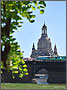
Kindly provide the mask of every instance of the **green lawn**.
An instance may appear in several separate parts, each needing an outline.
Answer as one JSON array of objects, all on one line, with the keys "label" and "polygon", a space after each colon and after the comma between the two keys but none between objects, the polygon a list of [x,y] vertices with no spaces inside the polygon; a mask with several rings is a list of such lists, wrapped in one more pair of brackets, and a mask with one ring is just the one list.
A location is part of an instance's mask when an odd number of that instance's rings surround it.
[{"label": "green lawn", "polygon": [[64,84],[38,84],[26,83],[1,83],[1,89],[66,89],[66,85]]}]

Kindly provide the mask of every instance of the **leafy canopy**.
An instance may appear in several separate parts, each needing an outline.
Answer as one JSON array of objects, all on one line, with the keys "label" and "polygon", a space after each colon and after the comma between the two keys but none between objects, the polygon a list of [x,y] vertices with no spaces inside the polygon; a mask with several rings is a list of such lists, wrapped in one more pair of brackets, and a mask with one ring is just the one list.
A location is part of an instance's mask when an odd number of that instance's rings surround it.
[{"label": "leafy canopy", "polygon": [[[2,59],[2,63],[1,61],[2,66],[1,66],[2,68],[6,67],[8,70],[12,70],[13,75],[15,73],[21,72],[20,73],[19,77],[20,76],[21,78],[24,74],[28,75],[28,72],[26,68],[27,66],[24,61],[23,62],[22,55],[23,55],[20,49],[20,47],[16,41],[15,42],[16,38],[14,38],[12,34],[16,31],[14,30],[17,30],[17,27],[21,27],[22,25],[20,24],[23,24],[23,18],[27,18],[27,21],[28,19],[30,23],[32,23],[36,21],[32,18],[35,18],[36,15],[33,15],[33,11],[37,9],[41,10],[40,11],[40,14],[43,14],[44,12],[44,10],[46,6],[45,1],[2,1],[1,4],[1,30],[2,28],[1,33],[1,45]],[[19,71],[16,70],[20,69],[19,70]],[[6,52],[6,56],[5,54]]]}]

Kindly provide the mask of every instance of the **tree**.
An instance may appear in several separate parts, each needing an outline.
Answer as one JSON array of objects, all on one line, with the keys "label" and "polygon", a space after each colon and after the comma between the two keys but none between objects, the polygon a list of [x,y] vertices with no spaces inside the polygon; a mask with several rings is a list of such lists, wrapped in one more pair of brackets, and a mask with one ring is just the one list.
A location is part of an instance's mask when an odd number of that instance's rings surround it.
[{"label": "tree", "polygon": [[[15,43],[16,38],[14,38],[12,34],[16,31],[14,30],[17,30],[17,27],[21,27],[20,23],[24,24],[23,23],[23,18],[27,17],[26,18],[30,21],[28,22],[32,23],[36,20],[31,19],[36,17],[35,16],[34,14],[33,16],[33,10],[40,9],[40,13],[43,14],[44,12],[45,7],[46,5],[44,1],[2,1],[1,4],[1,58],[2,62],[1,63],[3,67],[4,68],[5,68],[9,70],[13,70],[13,73],[17,73],[19,72],[15,70],[18,69],[18,67],[21,72],[20,77],[22,77],[24,73],[24,71],[26,71],[28,70],[24,68],[23,70],[22,67],[27,67],[25,64],[25,63],[22,58],[22,54],[23,55],[20,49],[20,47],[16,41]],[[27,72],[26,74],[28,74]],[[25,65],[22,65],[23,64]]]}]

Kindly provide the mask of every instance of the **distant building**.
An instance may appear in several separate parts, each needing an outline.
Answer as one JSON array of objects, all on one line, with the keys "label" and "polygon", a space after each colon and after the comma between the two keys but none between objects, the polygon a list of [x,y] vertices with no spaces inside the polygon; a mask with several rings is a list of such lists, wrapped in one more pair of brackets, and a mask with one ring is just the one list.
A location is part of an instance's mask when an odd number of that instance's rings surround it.
[{"label": "distant building", "polygon": [[48,38],[47,30],[47,26],[45,24],[45,22],[42,28],[42,32],[41,37],[38,41],[37,45],[37,49],[36,51],[35,46],[33,42],[32,52],[30,57],[33,58],[40,56],[58,56],[56,44],[54,47],[54,52],[52,49],[51,42],[50,38]]}]

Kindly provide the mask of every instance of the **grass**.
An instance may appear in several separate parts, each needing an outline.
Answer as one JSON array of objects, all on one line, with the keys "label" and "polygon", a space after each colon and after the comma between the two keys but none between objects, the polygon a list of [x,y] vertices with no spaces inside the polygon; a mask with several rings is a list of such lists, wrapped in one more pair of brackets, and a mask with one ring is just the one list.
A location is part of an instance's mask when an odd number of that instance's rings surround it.
[{"label": "grass", "polygon": [[66,89],[66,85],[64,84],[38,84],[26,83],[1,83],[1,89]]}]

